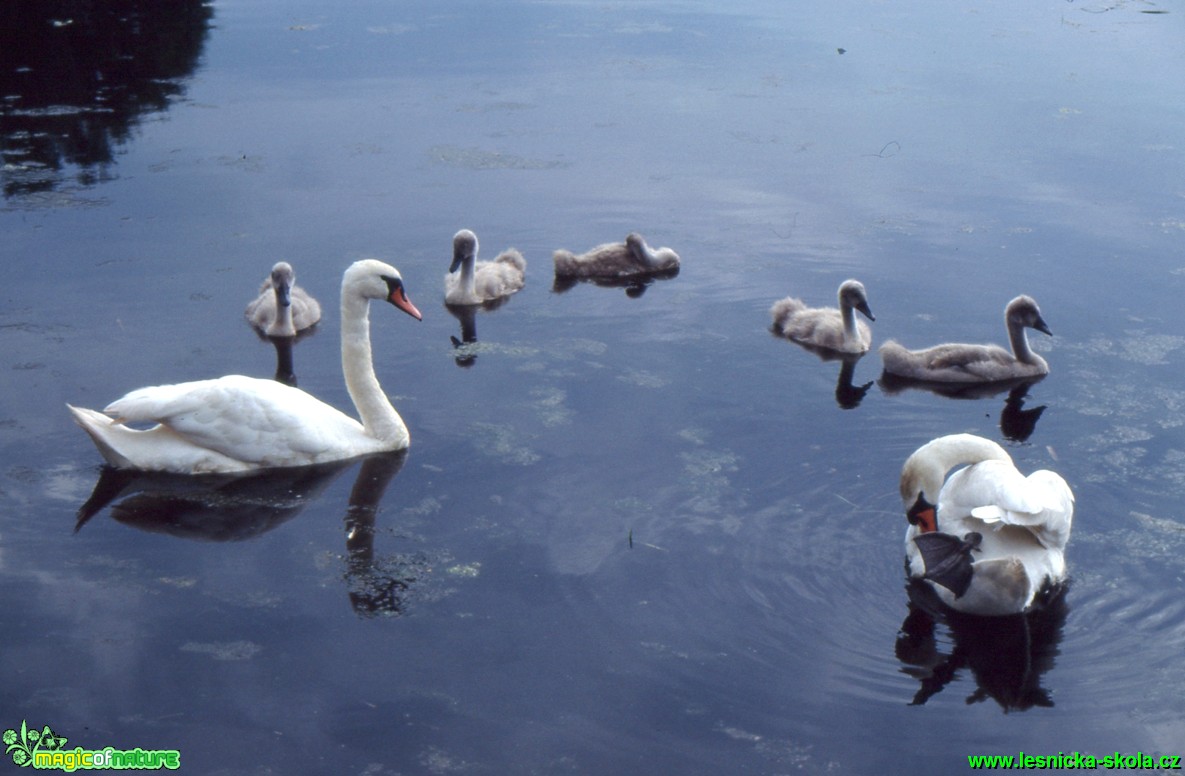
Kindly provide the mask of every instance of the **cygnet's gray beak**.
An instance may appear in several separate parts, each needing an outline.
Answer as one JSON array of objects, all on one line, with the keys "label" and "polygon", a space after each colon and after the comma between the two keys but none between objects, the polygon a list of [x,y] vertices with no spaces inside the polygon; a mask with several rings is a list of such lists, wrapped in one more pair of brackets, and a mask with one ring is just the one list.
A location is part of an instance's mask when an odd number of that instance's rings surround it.
[{"label": "cygnet's gray beak", "polygon": [[275,282],[273,286],[277,301],[277,304],[281,307],[287,307],[291,305],[291,290],[289,284],[282,280]]}]

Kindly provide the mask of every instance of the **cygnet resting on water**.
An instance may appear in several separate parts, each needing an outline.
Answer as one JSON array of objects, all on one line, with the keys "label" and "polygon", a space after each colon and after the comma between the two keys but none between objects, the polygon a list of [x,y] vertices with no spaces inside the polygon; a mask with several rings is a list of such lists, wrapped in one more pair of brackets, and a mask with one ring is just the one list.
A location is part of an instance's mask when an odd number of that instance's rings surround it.
[{"label": "cygnet resting on water", "polygon": [[855,311],[859,311],[871,321],[876,321],[870,309],[864,287],[859,281],[848,279],[839,286],[838,293],[839,308],[810,308],[797,298],[787,297],[775,303],[770,309],[775,333],[800,343],[843,353],[865,353],[870,347],[872,339],[869,326],[855,318]]},{"label": "cygnet resting on water", "polygon": [[513,248],[504,251],[493,261],[477,261],[478,243],[476,235],[468,229],[462,229],[453,237],[453,259],[445,279],[445,303],[453,305],[469,305],[485,303],[513,294],[524,287],[526,263],[521,253]]},{"label": "cygnet resting on water", "polygon": [[279,262],[274,265],[268,278],[263,282],[258,297],[248,304],[245,314],[251,324],[268,336],[277,337],[294,337],[298,331],[310,328],[321,319],[321,309],[319,303],[301,288],[295,285],[294,269],[286,262]]},{"label": "cygnet resting on water", "polygon": [[954,343],[942,344],[924,350],[910,351],[891,339],[880,347],[880,352],[886,373],[916,380],[942,382],[993,382],[1046,375],[1050,371],[1047,362],[1031,350],[1025,329],[1032,328],[1052,336],[1035,301],[1030,296],[1022,295],[1010,301],[1005,310],[1005,321],[1012,352],[995,345],[958,344]]},{"label": "cygnet resting on water", "polygon": [[623,242],[602,244],[583,254],[577,255],[563,249],[554,251],[555,276],[562,278],[616,278],[676,271],[681,263],[679,257],[672,249],[665,247],[654,249],[647,245],[642,236],[636,233],[630,233]]}]

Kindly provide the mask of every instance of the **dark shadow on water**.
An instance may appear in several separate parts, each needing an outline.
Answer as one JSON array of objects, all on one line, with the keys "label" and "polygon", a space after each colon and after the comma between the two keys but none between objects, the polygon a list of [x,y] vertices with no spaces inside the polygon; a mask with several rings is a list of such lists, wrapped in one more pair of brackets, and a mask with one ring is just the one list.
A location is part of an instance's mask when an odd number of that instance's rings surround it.
[{"label": "dark shadow on water", "polygon": [[1008,393],[1000,417],[1000,427],[1004,437],[1017,442],[1027,441],[1035,431],[1036,425],[1047,405],[1030,408],[1024,407],[1030,388],[1044,379],[1044,376],[986,383],[951,383],[915,380],[883,372],[877,383],[886,394],[894,395],[910,389],[928,391],[937,395],[954,399],[975,400],[995,397],[1004,392]]},{"label": "dark shadow on water", "polygon": [[75,182],[86,187],[110,178],[117,148],[129,141],[137,124],[149,113],[164,111],[184,93],[183,80],[192,75],[199,63],[214,11],[212,5],[200,0],[6,0],[0,4],[0,151],[4,165],[0,172],[5,198],[20,197],[53,191],[67,176],[67,168],[76,168]]},{"label": "dark shadow on water", "polygon": [[552,289],[553,293],[565,293],[580,284],[591,284],[607,288],[624,288],[627,296],[631,298],[640,298],[653,283],[672,279],[678,276],[680,268],[675,267],[667,271],[617,278],[589,278],[555,277]]},{"label": "dark shadow on water", "polygon": [[[896,637],[895,652],[904,672],[918,680],[920,686],[910,705],[923,705],[968,669],[977,687],[965,700],[968,705],[992,698],[1006,713],[1054,705],[1049,691],[1042,686],[1042,677],[1054,667],[1069,609],[1066,599],[1067,585],[1044,591],[1037,606],[1028,614],[997,617],[974,616],[955,612],[945,607],[926,583],[911,579],[908,584],[909,611]],[[949,652],[940,651],[936,634],[939,625],[945,627],[953,644]]]}]

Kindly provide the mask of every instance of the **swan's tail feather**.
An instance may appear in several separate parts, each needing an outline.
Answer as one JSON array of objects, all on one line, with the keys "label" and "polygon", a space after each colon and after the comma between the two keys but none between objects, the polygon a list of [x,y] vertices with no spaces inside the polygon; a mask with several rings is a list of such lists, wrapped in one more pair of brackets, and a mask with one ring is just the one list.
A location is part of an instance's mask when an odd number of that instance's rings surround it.
[{"label": "swan's tail feather", "polygon": [[884,370],[889,373],[907,377],[913,373],[910,367],[910,351],[894,340],[890,339],[881,345],[879,350]]},{"label": "swan's tail feather", "polygon": [[576,255],[569,251],[564,249],[559,249],[553,252],[553,257],[555,268],[555,273],[560,276],[574,274],[577,266],[577,259]]},{"label": "swan's tail feather", "polygon": [[516,249],[510,248],[499,255],[494,261],[512,266],[520,272],[525,272],[526,266],[526,261],[522,254]]},{"label": "swan's tail feather", "polygon": [[1022,561],[1014,556],[975,562],[973,566],[975,579],[973,583],[981,595],[992,603],[992,610],[977,613],[990,614],[1006,614],[1024,611],[1032,601],[1037,589],[1040,585],[1040,580],[1031,580]]},{"label": "swan's tail feather", "polygon": [[91,409],[75,407],[67,403],[68,408],[77,424],[86,431],[107,463],[118,468],[125,468],[130,466],[131,462],[108,441],[105,432],[118,422],[101,413]]},{"label": "swan's tail feather", "polygon": [[783,332],[785,323],[789,318],[805,309],[805,304],[797,298],[788,297],[774,303],[770,309],[774,329],[779,332]]}]

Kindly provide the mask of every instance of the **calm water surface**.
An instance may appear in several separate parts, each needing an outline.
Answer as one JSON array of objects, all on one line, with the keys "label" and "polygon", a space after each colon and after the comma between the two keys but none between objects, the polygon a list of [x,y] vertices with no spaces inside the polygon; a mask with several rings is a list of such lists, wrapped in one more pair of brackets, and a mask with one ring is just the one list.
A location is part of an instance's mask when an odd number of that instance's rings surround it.
[{"label": "calm water surface", "polygon": [[[73,746],[178,749],[187,773],[949,773],[973,753],[1184,753],[1185,363],[1185,30],[1179,9],[1152,2],[826,4],[658,2],[308,3],[192,4],[163,21],[23,4],[0,47],[4,157],[0,253],[7,272],[0,298],[0,728],[49,725]],[[377,373],[413,433],[409,454],[243,483],[139,482],[75,531],[77,514],[100,480],[99,455],[65,413],[64,402],[99,408],[133,387],[234,373],[272,376],[277,353],[247,327],[241,312],[274,261],[288,259],[327,317],[292,353],[300,387],[348,409],[338,361],[336,290],[347,263],[374,254],[400,267],[423,323],[386,308],[372,312]],[[1078,495],[1064,604],[1024,629],[937,623],[912,606],[903,580],[898,469],[923,441],[962,430],[1004,441],[1022,469],[1056,468]],[[1024,391],[958,398],[883,385],[875,352],[845,369],[768,333],[768,305],[790,292],[821,305],[849,275],[869,287],[876,342],[1003,341],[1002,306],[1018,292],[1035,295],[1055,336],[1033,335],[1053,374]],[[618,239],[633,229],[683,255],[682,273],[644,288],[552,287],[550,251]],[[528,257],[528,286],[505,304],[462,322],[440,304],[453,232],[473,228],[487,256],[514,244]]]}]

